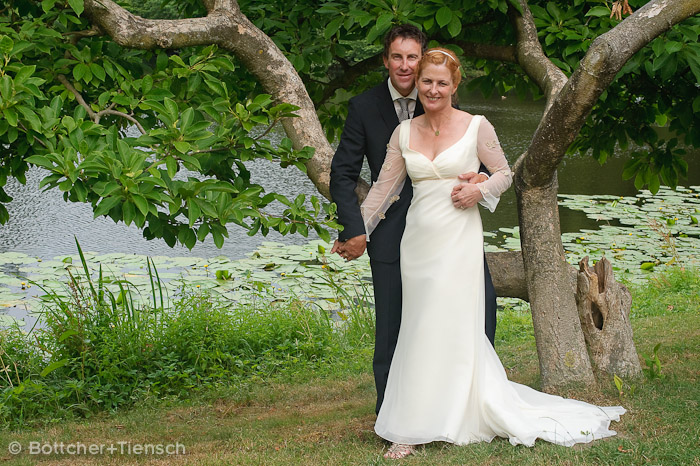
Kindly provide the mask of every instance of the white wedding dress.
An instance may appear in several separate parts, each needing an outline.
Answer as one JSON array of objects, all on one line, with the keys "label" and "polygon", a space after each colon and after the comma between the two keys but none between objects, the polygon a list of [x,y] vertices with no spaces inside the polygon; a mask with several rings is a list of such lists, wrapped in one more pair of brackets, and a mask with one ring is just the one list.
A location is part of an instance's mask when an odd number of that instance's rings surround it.
[{"label": "white wedding dress", "polygon": [[491,440],[496,436],[508,438],[511,443],[532,446],[537,438],[566,446],[614,435],[608,425],[626,411],[621,407],[601,407],[539,392],[526,386],[508,381],[504,368],[484,332],[483,232],[478,207],[462,210],[453,207],[450,194],[459,174],[479,170],[480,159],[493,175],[479,186],[488,207],[493,211],[501,193],[510,186],[512,176],[492,126],[481,116],[474,116],[462,138],[431,160],[410,148],[411,119],[404,121],[394,132],[381,173],[362,206],[367,232],[371,232],[400,192],[407,173],[413,184],[413,199],[406,218],[406,227],[401,244],[401,266],[403,297],[402,322],[384,399],[375,426],[378,435],[392,442],[407,444],[421,444],[438,441],[460,444]]}]

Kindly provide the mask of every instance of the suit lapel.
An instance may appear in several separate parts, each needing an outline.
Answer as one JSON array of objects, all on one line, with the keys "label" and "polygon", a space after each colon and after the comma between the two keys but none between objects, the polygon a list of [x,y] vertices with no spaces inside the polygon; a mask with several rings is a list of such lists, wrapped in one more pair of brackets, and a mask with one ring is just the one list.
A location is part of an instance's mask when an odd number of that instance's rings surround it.
[{"label": "suit lapel", "polygon": [[395,108],[388,88],[388,84],[385,83],[381,88],[381,98],[377,101],[378,110],[387,128],[392,132],[399,123]]}]

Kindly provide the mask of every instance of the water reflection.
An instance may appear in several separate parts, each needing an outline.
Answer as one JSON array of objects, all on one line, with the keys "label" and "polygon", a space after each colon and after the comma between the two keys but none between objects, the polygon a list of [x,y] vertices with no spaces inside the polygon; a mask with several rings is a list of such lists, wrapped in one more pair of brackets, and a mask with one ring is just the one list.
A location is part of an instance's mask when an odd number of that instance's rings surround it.
[{"label": "water reflection", "polygon": [[[230,258],[241,258],[265,241],[277,241],[289,244],[304,244],[309,240],[299,235],[282,236],[272,231],[266,238],[260,235],[249,237],[243,229],[233,224],[229,225],[229,236],[222,249],[217,249],[210,238],[199,244],[191,251],[181,246],[170,248],[161,240],[146,241],[140,230],[133,225],[129,227],[106,218],[94,219],[90,205],[64,202],[59,191],[40,192],[38,185],[43,173],[37,168],[28,173],[26,185],[21,185],[14,180],[8,180],[7,191],[15,199],[7,206],[11,217],[6,225],[0,227],[0,252],[15,251],[46,258],[75,253],[74,236],[79,240],[84,250],[102,253],[115,252],[150,255],[189,256],[209,257],[224,255]],[[461,106],[471,113],[484,114],[495,127],[511,165],[527,146],[543,111],[543,102],[521,101],[514,97],[486,100],[477,96],[461,97]],[[622,181],[621,174],[625,159],[623,153],[613,157],[602,167],[590,157],[566,157],[559,169],[560,192],[570,194],[603,194],[630,195],[636,192],[632,180]],[[315,188],[305,175],[294,168],[283,169],[264,159],[250,165],[253,181],[263,186],[266,191],[278,191],[292,198],[300,194],[316,194]],[[489,231],[517,225],[517,214],[513,189],[505,193],[495,214],[482,213],[484,228]],[[597,224],[582,213],[562,208],[560,212],[563,232],[579,231],[583,228],[595,228]],[[687,157],[691,180],[681,180],[681,184],[700,185],[700,151],[696,150]]]}]

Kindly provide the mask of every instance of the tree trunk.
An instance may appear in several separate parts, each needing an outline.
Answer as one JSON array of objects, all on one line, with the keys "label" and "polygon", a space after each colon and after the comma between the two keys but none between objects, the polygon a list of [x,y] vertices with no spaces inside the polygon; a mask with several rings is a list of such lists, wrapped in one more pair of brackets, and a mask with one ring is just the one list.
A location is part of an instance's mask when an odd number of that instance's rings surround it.
[{"label": "tree trunk", "polygon": [[561,240],[557,201],[557,183],[555,174],[553,184],[544,188],[526,188],[516,170],[515,185],[518,201],[519,222],[521,226],[521,240],[525,273],[532,312],[533,323],[539,359],[543,390],[551,392],[571,384],[594,384],[594,378],[581,327],[579,323],[574,295],[576,285],[570,272],[571,266],[566,262]]},{"label": "tree trunk", "polygon": [[614,280],[611,263],[604,257],[592,267],[588,267],[588,255],[579,262],[580,270],[578,274],[576,297],[580,321],[595,369],[600,373],[629,377],[639,376],[641,368],[633,340],[629,316],[632,301],[630,292],[625,286]]},{"label": "tree trunk", "polygon": [[518,298],[528,302],[529,300],[522,255],[521,251],[507,251],[503,252],[496,252],[486,253],[486,258],[494,287],[497,296],[504,297]]}]

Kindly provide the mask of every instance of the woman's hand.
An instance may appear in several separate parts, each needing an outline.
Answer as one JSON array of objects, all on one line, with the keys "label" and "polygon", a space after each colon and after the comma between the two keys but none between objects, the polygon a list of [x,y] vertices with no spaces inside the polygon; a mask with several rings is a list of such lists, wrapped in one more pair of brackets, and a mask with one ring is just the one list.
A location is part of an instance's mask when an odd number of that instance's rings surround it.
[{"label": "woman's hand", "polygon": [[474,206],[483,199],[482,193],[475,184],[467,183],[463,183],[454,187],[451,193],[451,199],[455,208],[462,209],[470,208]]},{"label": "woman's hand", "polygon": [[451,197],[454,207],[460,209],[466,209],[472,207],[482,200],[483,196],[476,184],[487,180],[489,177],[481,173],[469,172],[458,176],[460,180],[468,181],[466,183],[462,183],[454,187],[451,194]]}]

